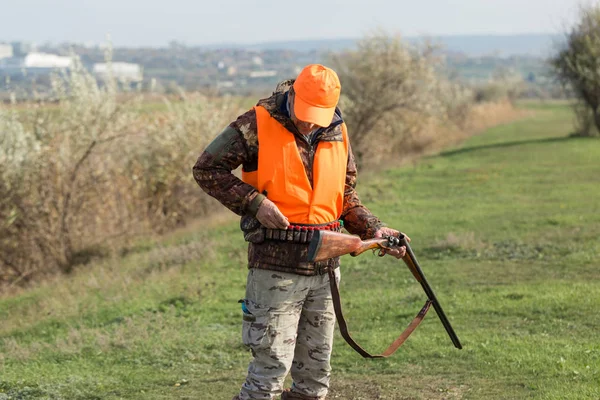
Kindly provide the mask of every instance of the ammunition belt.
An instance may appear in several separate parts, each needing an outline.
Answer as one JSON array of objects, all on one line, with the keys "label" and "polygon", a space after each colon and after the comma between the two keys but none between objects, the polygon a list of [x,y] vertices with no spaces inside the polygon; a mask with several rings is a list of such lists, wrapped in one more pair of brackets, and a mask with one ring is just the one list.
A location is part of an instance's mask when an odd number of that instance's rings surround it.
[{"label": "ammunition belt", "polygon": [[326,230],[340,232],[343,225],[340,221],[334,221],[329,223],[323,224],[307,225],[309,224],[290,224],[286,230],[265,228],[265,239],[269,240],[286,241],[296,243],[309,243],[311,240],[315,231],[322,230]]}]

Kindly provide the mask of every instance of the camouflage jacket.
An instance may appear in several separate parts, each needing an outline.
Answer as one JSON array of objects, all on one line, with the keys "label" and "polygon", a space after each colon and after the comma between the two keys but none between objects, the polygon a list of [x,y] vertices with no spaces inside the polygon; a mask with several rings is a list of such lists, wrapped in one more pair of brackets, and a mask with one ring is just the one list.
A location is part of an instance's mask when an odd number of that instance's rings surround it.
[{"label": "camouflage jacket", "polygon": [[[193,174],[196,181],[202,189],[236,214],[243,216],[242,220],[254,217],[264,196],[249,184],[245,183],[231,172],[241,165],[245,172],[257,171],[258,165],[258,148],[256,115],[253,108],[240,116],[219,134],[200,156],[193,168]],[[324,266],[336,268],[339,264],[339,258],[315,264],[306,262],[308,245],[288,242],[279,242],[266,240],[260,243],[249,243],[248,258],[248,267],[267,269],[310,275],[322,273]],[[287,112],[287,94],[293,80],[281,82],[271,97],[259,101],[258,105],[263,106],[274,118],[295,135],[297,146],[309,180],[313,183],[312,159],[315,147],[322,141],[341,139],[341,114],[337,108],[331,125],[316,132],[310,142],[297,131]],[[350,147],[346,175],[343,209],[341,216],[345,229],[351,233],[360,235],[363,239],[373,237],[375,232],[383,225],[361,202],[355,190],[357,175],[356,163]]]}]

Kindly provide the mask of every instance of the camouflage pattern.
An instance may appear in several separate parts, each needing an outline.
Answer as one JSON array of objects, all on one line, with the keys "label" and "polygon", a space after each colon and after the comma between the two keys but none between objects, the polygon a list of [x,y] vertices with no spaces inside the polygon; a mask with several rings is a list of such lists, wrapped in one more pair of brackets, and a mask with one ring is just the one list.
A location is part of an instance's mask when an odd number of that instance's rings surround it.
[{"label": "camouflage pattern", "polygon": [[[255,215],[263,195],[250,185],[243,182],[231,172],[241,165],[244,171],[249,172],[256,171],[258,164],[258,141],[256,115],[252,109],[237,118],[213,141],[201,155],[193,168],[194,177],[201,188],[235,213],[246,218],[242,225],[254,225],[247,220]],[[335,268],[340,264],[336,258],[316,264],[306,262],[308,248],[306,244],[266,241],[258,240],[260,235],[243,229],[249,243],[248,260],[248,267],[265,269],[309,275],[322,274],[326,268]],[[296,136],[296,143],[308,177],[311,184],[313,179],[312,163],[313,147],[320,141],[335,141],[342,140],[341,125],[341,114],[338,109],[330,127],[318,131],[316,142],[311,145],[296,129],[286,111],[287,92],[293,84],[293,80],[281,82],[271,97],[259,101],[258,105],[265,107],[274,118]],[[383,225],[379,219],[363,206],[355,190],[357,175],[356,163],[350,146],[348,158],[343,208],[341,219],[347,232],[360,235],[364,239],[373,237],[375,232]]]},{"label": "camouflage pattern", "polygon": [[[254,399],[272,399],[282,392],[285,377],[290,371],[293,381],[291,392],[284,394],[290,399],[324,399],[328,391],[331,368],[330,364],[335,318],[332,299],[327,275],[303,276],[297,274],[276,272],[262,269],[251,269],[248,274],[245,305],[248,312],[243,312],[243,322],[242,335],[243,343],[252,351],[253,359],[249,365],[247,378],[237,398],[241,400]],[[339,268],[335,273],[339,282]]]}]

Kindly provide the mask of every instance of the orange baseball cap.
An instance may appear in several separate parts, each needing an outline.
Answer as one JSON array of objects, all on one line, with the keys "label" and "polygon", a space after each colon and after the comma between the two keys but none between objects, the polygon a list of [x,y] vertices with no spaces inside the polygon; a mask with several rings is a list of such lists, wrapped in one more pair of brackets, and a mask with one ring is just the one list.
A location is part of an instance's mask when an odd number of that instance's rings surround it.
[{"label": "orange baseball cap", "polygon": [[303,121],[313,123],[323,127],[327,127],[331,124],[336,107],[340,97],[341,85],[336,72],[331,69],[319,64],[312,64],[305,67],[298,76],[293,85],[295,95],[294,100],[294,112],[297,118]]}]

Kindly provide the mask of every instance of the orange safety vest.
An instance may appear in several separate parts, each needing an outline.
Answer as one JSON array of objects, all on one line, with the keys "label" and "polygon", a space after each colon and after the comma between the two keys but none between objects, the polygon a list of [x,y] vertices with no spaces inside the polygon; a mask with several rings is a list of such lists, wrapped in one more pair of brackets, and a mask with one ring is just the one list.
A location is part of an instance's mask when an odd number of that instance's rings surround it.
[{"label": "orange safety vest", "polygon": [[254,107],[256,114],[259,146],[258,155],[258,170],[251,172],[242,172],[242,180],[256,188],[261,193],[267,193],[267,197],[276,204],[279,209],[288,219],[290,223],[305,224],[322,224],[337,220],[342,214],[348,154],[348,141],[346,127],[342,124],[343,142],[318,142],[313,164],[313,188],[309,181],[296,144],[295,135],[274,119],[263,106]]}]

